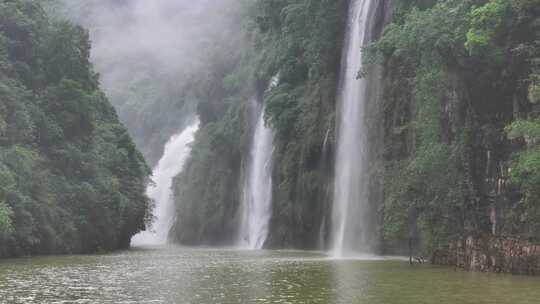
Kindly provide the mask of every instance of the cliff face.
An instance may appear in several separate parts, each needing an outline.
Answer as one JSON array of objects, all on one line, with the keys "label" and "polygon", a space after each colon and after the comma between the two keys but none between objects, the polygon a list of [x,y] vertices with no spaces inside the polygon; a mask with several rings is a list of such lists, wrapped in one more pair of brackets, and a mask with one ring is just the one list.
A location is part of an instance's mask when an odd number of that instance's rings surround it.
[{"label": "cliff face", "polygon": [[[336,98],[339,88],[339,72],[343,67],[342,49],[350,1],[322,2],[315,6],[306,1],[306,7],[317,11],[312,14],[318,16],[292,35],[301,35],[304,30],[315,44],[310,48],[304,49],[305,56],[312,56],[314,51],[318,52],[317,57],[306,60],[305,65],[309,72],[299,79],[287,73],[280,74],[285,77],[276,90],[282,89],[286,92],[295,92],[291,101],[295,103],[296,115],[289,117],[291,125],[281,125],[279,120],[283,113],[272,106],[277,101],[272,94],[265,100],[269,103],[268,120],[277,130],[275,158],[273,214],[270,233],[267,246],[281,248],[326,249],[330,241],[332,202],[336,140],[337,109]],[[367,68],[366,113],[369,113],[365,126],[368,132],[370,167],[371,176],[369,196],[372,208],[371,213],[376,216],[382,194],[382,183],[379,160],[383,149],[383,131],[381,115],[382,93],[382,66],[374,65]],[[391,1],[376,1],[368,15],[370,17],[367,41],[377,40],[391,17],[392,8]],[[281,25],[281,39],[289,39],[291,25],[285,22]],[[378,222],[374,215],[370,233],[376,241],[378,237]],[[278,71],[288,71],[289,60],[278,65]],[[284,19],[301,18],[300,16],[292,15]],[[326,29],[321,33],[321,27]]]},{"label": "cliff face", "polygon": [[[184,171],[175,181],[175,193],[178,217],[172,233],[172,238],[181,243],[214,245],[234,243],[238,220],[238,206],[246,161],[249,157],[249,146],[254,128],[249,104],[254,97],[265,106],[265,122],[274,130],[272,212],[266,247],[314,249],[324,247],[327,240],[330,218],[334,163],[337,84],[341,58],[342,46],[349,1],[303,1],[254,2],[246,22],[246,39],[254,45],[254,50],[247,50],[233,64],[217,65],[213,69],[225,67],[212,75],[211,80],[204,83],[198,111],[203,125],[195,141],[191,158],[187,163]],[[378,1],[372,15],[373,39],[381,34],[385,17],[389,13],[388,1]],[[279,84],[267,92],[269,80],[279,73]],[[373,68],[373,83],[380,83],[380,68]],[[372,139],[382,138],[379,133],[383,128],[373,127]],[[378,111],[379,98],[374,98],[369,111]],[[374,85],[369,95],[380,96],[380,87]],[[380,154],[380,146],[374,146],[373,155]],[[234,86],[227,86],[233,79]],[[373,123],[381,122],[374,118]]]},{"label": "cliff face", "polygon": [[509,272],[519,274],[538,274],[538,270],[540,255],[538,239],[540,231],[531,209],[523,202],[523,195],[511,180],[512,157],[524,147],[519,142],[508,139],[505,127],[522,116],[534,115],[531,107],[520,113],[514,111],[504,96],[513,96],[513,100],[527,101],[526,93],[513,88],[510,93],[502,89],[494,88],[493,94],[471,97],[480,93],[474,86],[473,75],[449,73],[450,84],[446,94],[447,98],[442,100],[440,121],[443,137],[449,139],[460,129],[467,128],[470,140],[463,145],[461,171],[463,182],[464,203],[460,231],[450,239],[449,244],[433,251],[433,263],[452,265],[475,271],[486,271]]},{"label": "cliff face", "polygon": [[99,87],[99,79],[90,62],[90,40],[85,30],[66,21],[53,22],[47,15],[38,1],[0,1],[0,257],[49,254],[90,253],[129,247],[131,237],[144,228],[149,218],[151,203],[145,193],[149,170],[142,156],[135,146],[125,128],[119,121],[116,112]]},{"label": "cliff face", "polygon": [[[538,1],[467,1],[396,1],[378,1],[371,14],[370,44],[366,50],[366,70],[369,83],[367,94],[370,188],[369,200],[375,214],[372,234],[378,239],[381,253],[414,253],[432,256],[435,263],[449,263],[472,269],[514,271],[515,257],[534,269],[539,233],[540,166],[538,160],[539,124],[535,117],[540,97],[538,44],[540,32],[536,21],[540,15]],[[194,147],[194,153],[184,172],[175,182],[179,220],[173,232],[179,242],[194,244],[219,244],[233,242],[236,231],[241,180],[253,127],[248,102],[254,95],[266,105],[266,123],[275,130],[274,152],[272,216],[266,248],[324,248],[328,242],[332,197],[338,76],[348,1],[259,1],[252,8],[250,39],[255,47],[216,77],[204,92],[214,92],[197,111],[205,118]],[[266,91],[269,80],[278,73],[281,81],[272,90]],[[235,87],[223,86],[236,78]],[[517,272],[534,273],[519,266]]]},{"label": "cliff face", "polygon": [[477,237],[470,236],[465,239],[451,242],[447,250],[434,252],[432,262],[436,264],[450,265],[474,271],[491,272],[505,272],[514,274],[531,275],[540,275],[540,246],[537,242],[515,239],[508,237],[500,237],[485,235]]},{"label": "cliff face", "polygon": [[[237,232],[239,207],[243,177],[249,156],[254,127],[250,107],[251,100],[256,97],[259,102],[265,102],[265,121],[275,132],[273,152],[272,211],[269,233],[265,246],[276,248],[317,248],[320,243],[321,226],[328,208],[328,186],[331,182],[333,154],[336,85],[348,1],[303,1],[255,1],[246,20],[246,39],[255,47],[242,53],[240,59],[231,64],[218,65],[214,68],[226,67],[222,73],[212,73],[211,81],[206,82],[198,109],[202,124],[193,147],[193,153],[183,172],[175,181],[175,194],[178,218],[173,230],[173,239],[181,243],[218,245],[234,243]],[[267,92],[270,79],[279,73],[279,84]]]},{"label": "cliff face", "polygon": [[260,40],[266,42],[257,49],[261,55],[257,63],[261,68],[256,78],[263,79],[279,71],[281,83],[265,96],[267,122],[275,131],[273,181],[273,204],[269,235],[265,246],[275,248],[297,248],[314,249],[319,247],[324,240],[320,237],[325,233],[320,226],[329,221],[328,213],[331,190],[335,140],[334,132],[335,124],[335,103],[342,43],[347,17],[348,1],[284,1],[279,5],[270,5],[261,3],[259,12],[265,21],[260,23]]},{"label": "cliff face", "polygon": [[[454,85],[448,91],[449,98],[447,103],[443,103],[441,123],[447,137],[457,128],[469,128],[470,141],[464,145],[462,170],[465,199],[462,231],[450,241],[448,247],[433,252],[433,262],[458,266],[469,270],[507,272],[518,274],[538,274],[540,257],[539,244],[540,231],[537,218],[535,218],[536,208],[526,203],[523,193],[511,178],[514,156],[525,148],[522,139],[510,140],[505,127],[522,118],[535,116],[534,108],[528,103],[526,90],[520,89],[518,84],[494,88],[475,88],[475,75],[465,73],[452,76]],[[484,95],[487,90],[490,94]]]},{"label": "cliff face", "polygon": [[[409,246],[413,253],[432,255],[435,263],[449,264],[474,270],[536,274],[538,270],[538,243],[540,236],[538,221],[538,200],[532,183],[537,185],[535,160],[536,138],[530,131],[536,128],[536,101],[530,97],[536,85],[536,51],[522,52],[518,49],[534,45],[540,31],[531,22],[539,17],[539,11],[521,2],[482,1],[485,6],[476,8],[464,0],[418,6],[401,4],[397,9],[396,18],[373,48],[375,57],[384,58],[384,122],[385,126],[383,230],[385,251],[390,251]],[[493,18],[498,15],[499,25],[481,22],[475,18]]]}]

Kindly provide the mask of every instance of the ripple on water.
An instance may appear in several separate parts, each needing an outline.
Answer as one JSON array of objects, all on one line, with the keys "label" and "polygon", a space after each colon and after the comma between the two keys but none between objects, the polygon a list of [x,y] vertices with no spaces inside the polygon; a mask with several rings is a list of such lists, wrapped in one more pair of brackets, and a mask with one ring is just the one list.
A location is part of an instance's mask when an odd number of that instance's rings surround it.
[{"label": "ripple on water", "polygon": [[66,256],[8,260],[0,262],[0,303],[176,303],[185,304],[292,303],[296,304],[311,303],[348,304],[352,303],[381,304],[437,303],[441,304],[534,303],[540,298],[539,279],[533,278],[465,273],[446,268],[425,266],[413,267],[402,261],[383,259],[331,259],[319,253],[292,251],[251,251],[169,248],[140,249],[102,256]]}]

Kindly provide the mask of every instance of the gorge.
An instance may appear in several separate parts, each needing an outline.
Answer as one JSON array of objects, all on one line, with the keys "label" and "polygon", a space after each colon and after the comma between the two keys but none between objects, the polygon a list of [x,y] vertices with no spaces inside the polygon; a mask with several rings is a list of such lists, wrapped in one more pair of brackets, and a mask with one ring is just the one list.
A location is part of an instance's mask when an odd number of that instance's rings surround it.
[{"label": "gorge", "polygon": [[540,0],[158,0],[152,1],[0,0],[0,299],[0,303],[54,303],[58,302],[263,303],[536,303],[538,278],[497,274],[539,275],[540,263]]}]

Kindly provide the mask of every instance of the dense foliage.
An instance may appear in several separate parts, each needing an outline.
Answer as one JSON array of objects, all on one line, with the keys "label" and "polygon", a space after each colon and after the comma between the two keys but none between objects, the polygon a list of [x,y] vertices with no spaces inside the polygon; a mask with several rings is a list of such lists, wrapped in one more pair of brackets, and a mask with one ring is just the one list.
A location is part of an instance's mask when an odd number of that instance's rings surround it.
[{"label": "dense foliage", "polygon": [[523,201],[527,209],[531,215],[532,220],[536,229],[540,228],[538,221],[540,218],[540,191],[539,187],[540,183],[540,122],[538,119],[520,120],[515,121],[510,125],[506,129],[509,138],[513,140],[524,140],[526,143],[526,148],[514,155],[510,175],[511,181],[518,186],[523,196]]},{"label": "dense foliage", "polygon": [[[384,165],[374,160],[369,169],[384,176],[384,201],[379,208],[382,237],[387,250],[405,240],[429,254],[445,248],[453,241],[471,235],[489,234],[537,239],[539,235],[540,159],[537,110],[540,99],[540,1],[534,0],[394,0],[393,22],[387,26],[381,38],[366,48],[366,62],[380,64],[384,70],[381,86],[384,92],[381,117],[376,111],[377,92],[367,92],[373,100],[367,105],[371,120],[384,125]],[[177,242],[192,244],[220,244],[233,242],[237,231],[241,191],[255,118],[257,103],[264,103],[266,123],[275,130],[273,181],[273,213],[267,247],[318,247],[328,235],[332,183],[336,117],[336,97],[343,39],[350,0],[261,0],[241,2],[241,8],[234,12],[236,26],[224,25],[223,39],[209,38],[215,46],[201,48],[204,64],[197,65],[195,70],[167,84],[159,79],[172,75],[138,74],[111,90],[132,132],[140,138],[139,144],[161,141],[179,125],[175,119],[183,104],[196,104],[201,126],[184,170],[173,182],[178,216],[171,235]],[[6,203],[0,203],[0,227],[11,232],[16,211]],[[53,68],[42,70],[49,75],[62,75],[55,86],[42,90],[65,96],[65,86],[75,85],[61,80],[66,71]],[[374,66],[368,66],[359,76],[374,77]],[[269,82],[277,75],[278,85],[267,91]],[[375,28],[381,27],[387,16],[380,16]],[[48,160],[50,155],[40,150],[36,154]],[[84,90],[86,82],[71,78]],[[73,119],[62,116],[54,119],[69,122]],[[370,129],[370,139],[381,133]],[[376,3],[386,8],[387,0]],[[31,92],[42,91],[27,85]],[[141,71],[153,69],[143,64]],[[69,131],[80,128],[70,125]],[[369,147],[371,154],[378,147]],[[369,197],[377,203],[379,197]],[[88,81],[95,82],[91,74]]]},{"label": "dense foliage", "polygon": [[[197,136],[192,155],[184,171],[176,180],[176,194],[178,217],[174,235],[180,242],[195,243],[212,243],[235,240],[243,170],[249,157],[249,144],[253,134],[255,101],[266,105],[265,117],[269,126],[275,129],[273,214],[269,238],[267,246],[284,247],[314,247],[318,245],[318,234],[326,205],[326,188],[329,164],[323,165],[322,159],[331,160],[331,154],[323,154],[325,137],[332,137],[334,121],[334,102],[341,49],[341,40],[347,14],[347,1],[291,0],[256,1],[248,7],[243,35],[247,46],[237,61],[223,58],[211,67],[211,77],[204,78],[203,87],[196,95],[199,101],[198,112],[204,125]],[[278,86],[267,92],[270,81],[277,74],[279,79]],[[331,151],[332,138],[327,138],[327,151]],[[239,54],[238,50],[228,50],[233,54]]]},{"label": "dense foliage", "polygon": [[[251,107],[255,101],[256,92],[253,80],[253,50],[249,43],[250,35],[249,31],[240,31],[229,37],[233,43],[221,44],[217,47],[209,49],[206,68],[194,74],[187,90],[197,101],[197,113],[201,123],[193,144],[191,156],[187,161],[182,172],[174,179],[173,186],[177,215],[171,234],[172,239],[180,243],[194,245],[201,244],[216,245],[231,244],[235,238],[237,226],[236,217],[240,199],[240,183],[242,172],[242,157],[249,152]],[[240,19],[242,25],[247,26],[246,16],[242,15]],[[243,10],[244,14],[249,10],[247,3]]]},{"label": "dense foliage", "polygon": [[[137,0],[131,1],[89,0],[45,0],[52,14],[65,16],[89,30],[93,46],[92,60],[96,69],[101,75],[102,88],[117,111],[121,122],[126,126],[135,143],[150,165],[155,165],[163,153],[164,145],[171,136],[182,130],[195,114],[199,97],[194,90],[201,82],[212,81],[206,75],[215,68],[216,56],[225,57],[230,53],[242,51],[244,45],[241,34],[243,23],[237,21],[243,19],[243,0],[177,0],[153,1]],[[229,59],[234,62],[232,54]]]},{"label": "dense foliage", "polygon": [[127,247],[133,234],[144,229],[149,203],[144,191],[149,171],[143,159],[118,119],[114,110],[98,87],[98,80],[89,61],[90,44],[87,31],[64,21],[50,21],[38,1],[16,0],[1,0],[0,5],[0,257],[17,255],[91,252]]},{"label": "dense foliage", "polygon": [[[540,30],[540,2],[533,0],[493,0],[407,1],[397,1],[394,23],[388,26],[382,39],[370,46],[368,60],[381,60],[385,67],[385,92],[386,154],[384,228],[387,241],[403,238],[420,238],[427,252],[444,247],[452,240],[470,234],[493,233],[488,211],[495,206],[500,210],[515,209],[509,219],[502,211],[503,225],[498,234],[529,237],[538,236],[538,231],[524,231],[525,223],[518,224],[518,229],[510,228],[538,205],[538,151],[534,137],[538,121],[526,119],[533,113],[537,101]],[[530,147],[522,153],[519,138],[525,136]],[[530,202],[528,207],[523,207],[521,197]],[[513,141],[506,140],[505,129],[509,125],[506,129]],[[510,162],[512,152],[517,153],[514,160]],[[535,222],[535,218],[528,217],[527,222]]]},{"label": "dense foliage", "polygon": [[279,73],[279,85],[265,96],[267,122],[276,130],[274,157],[275,161],[274,178],[273,216],[269,241],[270,246],[313,248],[319,245],[319,233],[323,218],[328,211],[328,193],[332,164],[332,148],[335,120],[335,97],[339,72],[343,35],[346,25],[348,6],[347,1],[302,0],[298,1],[258,1],[256,19],[258,27],[257,44],[259,73],[257,79],[269,79],[272,75]]}]

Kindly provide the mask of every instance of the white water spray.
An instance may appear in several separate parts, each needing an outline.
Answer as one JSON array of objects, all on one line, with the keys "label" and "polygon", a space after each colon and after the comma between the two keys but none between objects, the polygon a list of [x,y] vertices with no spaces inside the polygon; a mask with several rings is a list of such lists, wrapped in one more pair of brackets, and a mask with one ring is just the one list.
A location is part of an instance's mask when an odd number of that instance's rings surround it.
[{"label": "white water spray", "polygon": [[259,116],[254,135],[253,143],[250,155],[250,160],[247,177],[245,180],[243,189],[242,206],[243,210],[240,233],[240,246],[252,249],[261,249],[268,235],[269,222],[271,217],[272,183],[272,167],[273,133],[271,129],[265,126],[264,117],[264,107]]},{"label": "white water spray", "polygon": [[[239,243],[240,247],[251,249],[261,249],[267,238],[272,211],[271,205],[272,201],[272,164],[273,142],[274,135],[272,130],[265,125],[264,116],[264,105],[259,111],[258,118],[251,149],[248,170],[244,183],[242,191],[242,199],[241,206],[242,214],[239,233]],[[275,76],[271,81],[268,90],[270,90],[278,84],[279,80],[279,76]]]},{"label": "white water spray", "polygon": [[340,90],[338,94],[340,109],[339,117],[338,142],[336,157],[332,221],[332,255],[339,257],[368,253],[371,251],[368,244],[367,217],[368,204],[367,189],[367,132],[365,124],[366,79],[357,79],[358,72],[362,69],[362,48],[365,44],[369,28],[369,13],[375,0],[353,0],[349,12],[349,22],[346,35],[340,83]]},{"label": "white water spray", "polygon": [[163,245],[167,243],[169,231],[174,221],[175,213],[174,202],[172,196],[172,181],[175,176],[180,173],[191,150],[190,144],[193,142],[195,134],[199,126],[198,118],[193,124],[189,126],[180,133],[171,137],[165,146],[164,153],[157,165],[154,169],[152,178],[155,183],[148,186],[147,191],[147,195],[155,201],[156,205],[154,211],[154,216],[156,219],[149,230],[139,233],[132,238],[131,244],[136,246],[145,245]]}]

